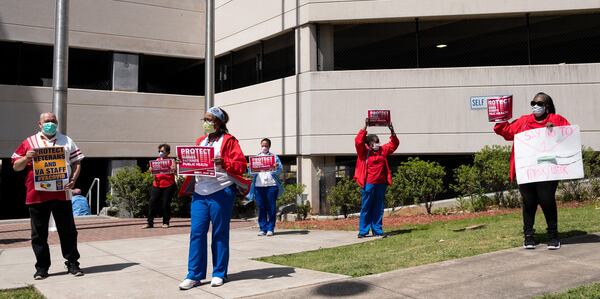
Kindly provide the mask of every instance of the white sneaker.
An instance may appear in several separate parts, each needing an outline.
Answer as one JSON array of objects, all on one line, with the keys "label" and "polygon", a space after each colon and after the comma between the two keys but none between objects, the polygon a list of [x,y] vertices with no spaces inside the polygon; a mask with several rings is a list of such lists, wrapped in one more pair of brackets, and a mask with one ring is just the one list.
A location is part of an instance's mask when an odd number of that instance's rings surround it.
[{"label": "white sneaker", "polygon": [[221,286],[225,283],[224,282],[223,278],[217,277],[213,277],[211,281],[211,287],[216,287]]},{"label": "white sneaker", "polygon": [[258,231],[260,232],[256,235],[260,236],[264,236],[267,234],[263,231]]},{"label": "white sneaker", "polygon": [[274,232],[272,231],[268,231],[266,234],[266,236],[273,236],[274,234]]},{"label": "white sneaker", "polygon": [[182,290],[188,290],[199,285],[201,281],[197,281],[189,279],[185,278],[182,283],[179,284],[179,289]]}]

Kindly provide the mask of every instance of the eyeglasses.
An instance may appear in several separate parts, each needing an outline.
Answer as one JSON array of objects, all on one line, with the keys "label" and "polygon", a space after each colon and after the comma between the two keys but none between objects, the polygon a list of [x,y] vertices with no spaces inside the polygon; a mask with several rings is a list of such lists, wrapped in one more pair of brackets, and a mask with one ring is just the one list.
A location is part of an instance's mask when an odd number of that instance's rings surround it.
[{"label": "eyeglasses", "polygon": [[545,105],[546,104],[542,101],[531,101],[530,104],[532,107],[538,105],[536,106],[544,107]]}]

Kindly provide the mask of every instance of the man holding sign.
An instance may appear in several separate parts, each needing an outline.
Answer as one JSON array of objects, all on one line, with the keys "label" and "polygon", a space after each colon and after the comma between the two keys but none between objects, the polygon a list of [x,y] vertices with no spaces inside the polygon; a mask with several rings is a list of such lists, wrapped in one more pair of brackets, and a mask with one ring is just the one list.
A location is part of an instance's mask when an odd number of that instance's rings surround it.
[{"label": "man holding sign", "polygon": [[73,217],[71,203],[68,199],[66,192],[73,188],[81,170],[80,161],[85,157],[76,145],[69,137],[57,132],[58,121],[55,115],[47,112],[41,114],[38,124],[40,132],[27,138],[21,143],[12,156],[13,170],[18,171],[25,170],[26,201],[30,213],[32,246],[36,259],[34,279],[39,280],[48,277],[48,270],[51,264],[49,248],[47,241],[49,220],[51,213],[54,217],[59,235],[63,257],[67,260],[65,265],[69,273],[79,277],[83,275],[78,262],[80,255],[77,249],[77,232]]},{"label": "man holding sign", "polygon": [[[535,216],[538,204],[541,206],[547,223],[547,229],[549,240],[547,245],[548,249],[553,250],[560,248],[560,242],[558,238],[557,215],[557,209],[555,195],[558,183],[556,179],[522,183],[519,180],[519,190],[523,198],[523,224],[524,240],[523,247],[526,249],[533,249],[537,246],[534,237],[534,226]],[[494,126],[494,131],[508,141],[514,141],[517,134],[534,129],[546,128],[549,132],[556,126],[568,126],[569,122],[563,117],[557,114],[551,96],[541,92],[536,94],[531,102],[532,114],[524,115],[518,119],[510,123],[506,121],[498,123]],[[512,182],[516,178],[515,155],[514,144],[510,160],[510,178]]]}]

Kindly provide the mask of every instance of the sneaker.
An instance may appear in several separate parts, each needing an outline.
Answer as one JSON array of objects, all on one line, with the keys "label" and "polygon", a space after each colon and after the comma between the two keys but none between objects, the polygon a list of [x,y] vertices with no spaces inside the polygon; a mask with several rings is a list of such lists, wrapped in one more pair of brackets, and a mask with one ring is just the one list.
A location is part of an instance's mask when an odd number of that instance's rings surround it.
[{"label": "sneaker", "polygon": [[536,243],[533,235],[526,235],[524,238],[523,247],[526,249],[535,249],[536,247]]},{"label": "sneaker", "polygon": [[75,276],[83,276],[84,274],[77,263],[71,263],[67,261],[66,263],[65,261],[65,266],[67,270],[67,272]]},{"label": "sneaker", "polygon": [[266,233],[266,237],[267,235],[269,237],[274,235],[274,232],[273,231],[269,231]]},{"label": "sneaker", "polygon": [[560,249],[561,245],[561,244],[558,238],[557,237],[553,237],[548,241],[547,248],[549,250],[555,250]]},{"label": "sneaker", "polygon": [[48,277],[48,270],[46,269],[38,269],[33,276],[34,278],[34,280],[42,280]]},{"label": "sneaker", "polygon": [[178,286],[180,290],[188,290],[197,286],[200,285],[200,281],[197,281],[185,278]]},{"label": "sneaker", "polygon": [[216,287],[221,286],[225,283],[224,282],[223,278],[217,277],[213,277],[211,281],[211,287]]},{"label": "sneaker", "polygon": [[260,236],[264,236],[267,234],[263,231],[258,231],[260,232],[256,235]]},{"label": "sneaker", "polygon": [[169,224],[162,224],[162,228],[169,228]]},{"label": "sneaker", "polygon": [[146,225],[142,226],[142,229],[146,229],[153,228],[153,224],[144,224]]}]

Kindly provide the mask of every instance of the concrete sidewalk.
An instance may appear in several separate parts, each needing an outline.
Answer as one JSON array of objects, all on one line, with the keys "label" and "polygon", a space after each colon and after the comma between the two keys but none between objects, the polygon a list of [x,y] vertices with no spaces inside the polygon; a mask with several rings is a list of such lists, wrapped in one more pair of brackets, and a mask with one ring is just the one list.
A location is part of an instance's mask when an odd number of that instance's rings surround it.
[{"label": "concrete sidewalk", "polygon": [[[256,228],[241,228],[231,230],[229,274],[228,281],[223,287],[213,288],[207,283],[210,279],[210,273],[202,286],[186,291],[179,291],[177,286],[187,273],[187,261],[189,236],[185,234],[158,236],[146,238],[127,239],[79,243],[81,267],[87,275],[81,277],[74,277],[65,273],[59,245],[51,246],[52,264],[49,272],[51,276],[44,280],[38,281],[33,280],[35,259],[31,247],[5,249],[0,251],[0,289],[21,287],[32,284],[47,298],[167,298],[186,297],[209,298],[232,298],[262,294],[279,290],[334,281],[345,278],[346,276],[270,264],[251,260],[251,258],[280,254],[298,252],[361,242],[370,238],[358,240],[355,232],[330,231],[278,231],[274,237],[258,237]],[[209,257],[208,272],[212,268]]]},{"label": "concrete sidewalk", "polygon": [[600,235],[585,235],[563,240],[563,248],[553,251],[547,250],[545,244],[539,244],[536,250],[512,249],[466,258],[410,268],[353,279],[345,279],[292,289],[283,290],[250,298],[327,298],[331,297],[376,298],[380,299],[389,298],[526,298],[551,292],[561,291],[584,284],[600,282]]}]

